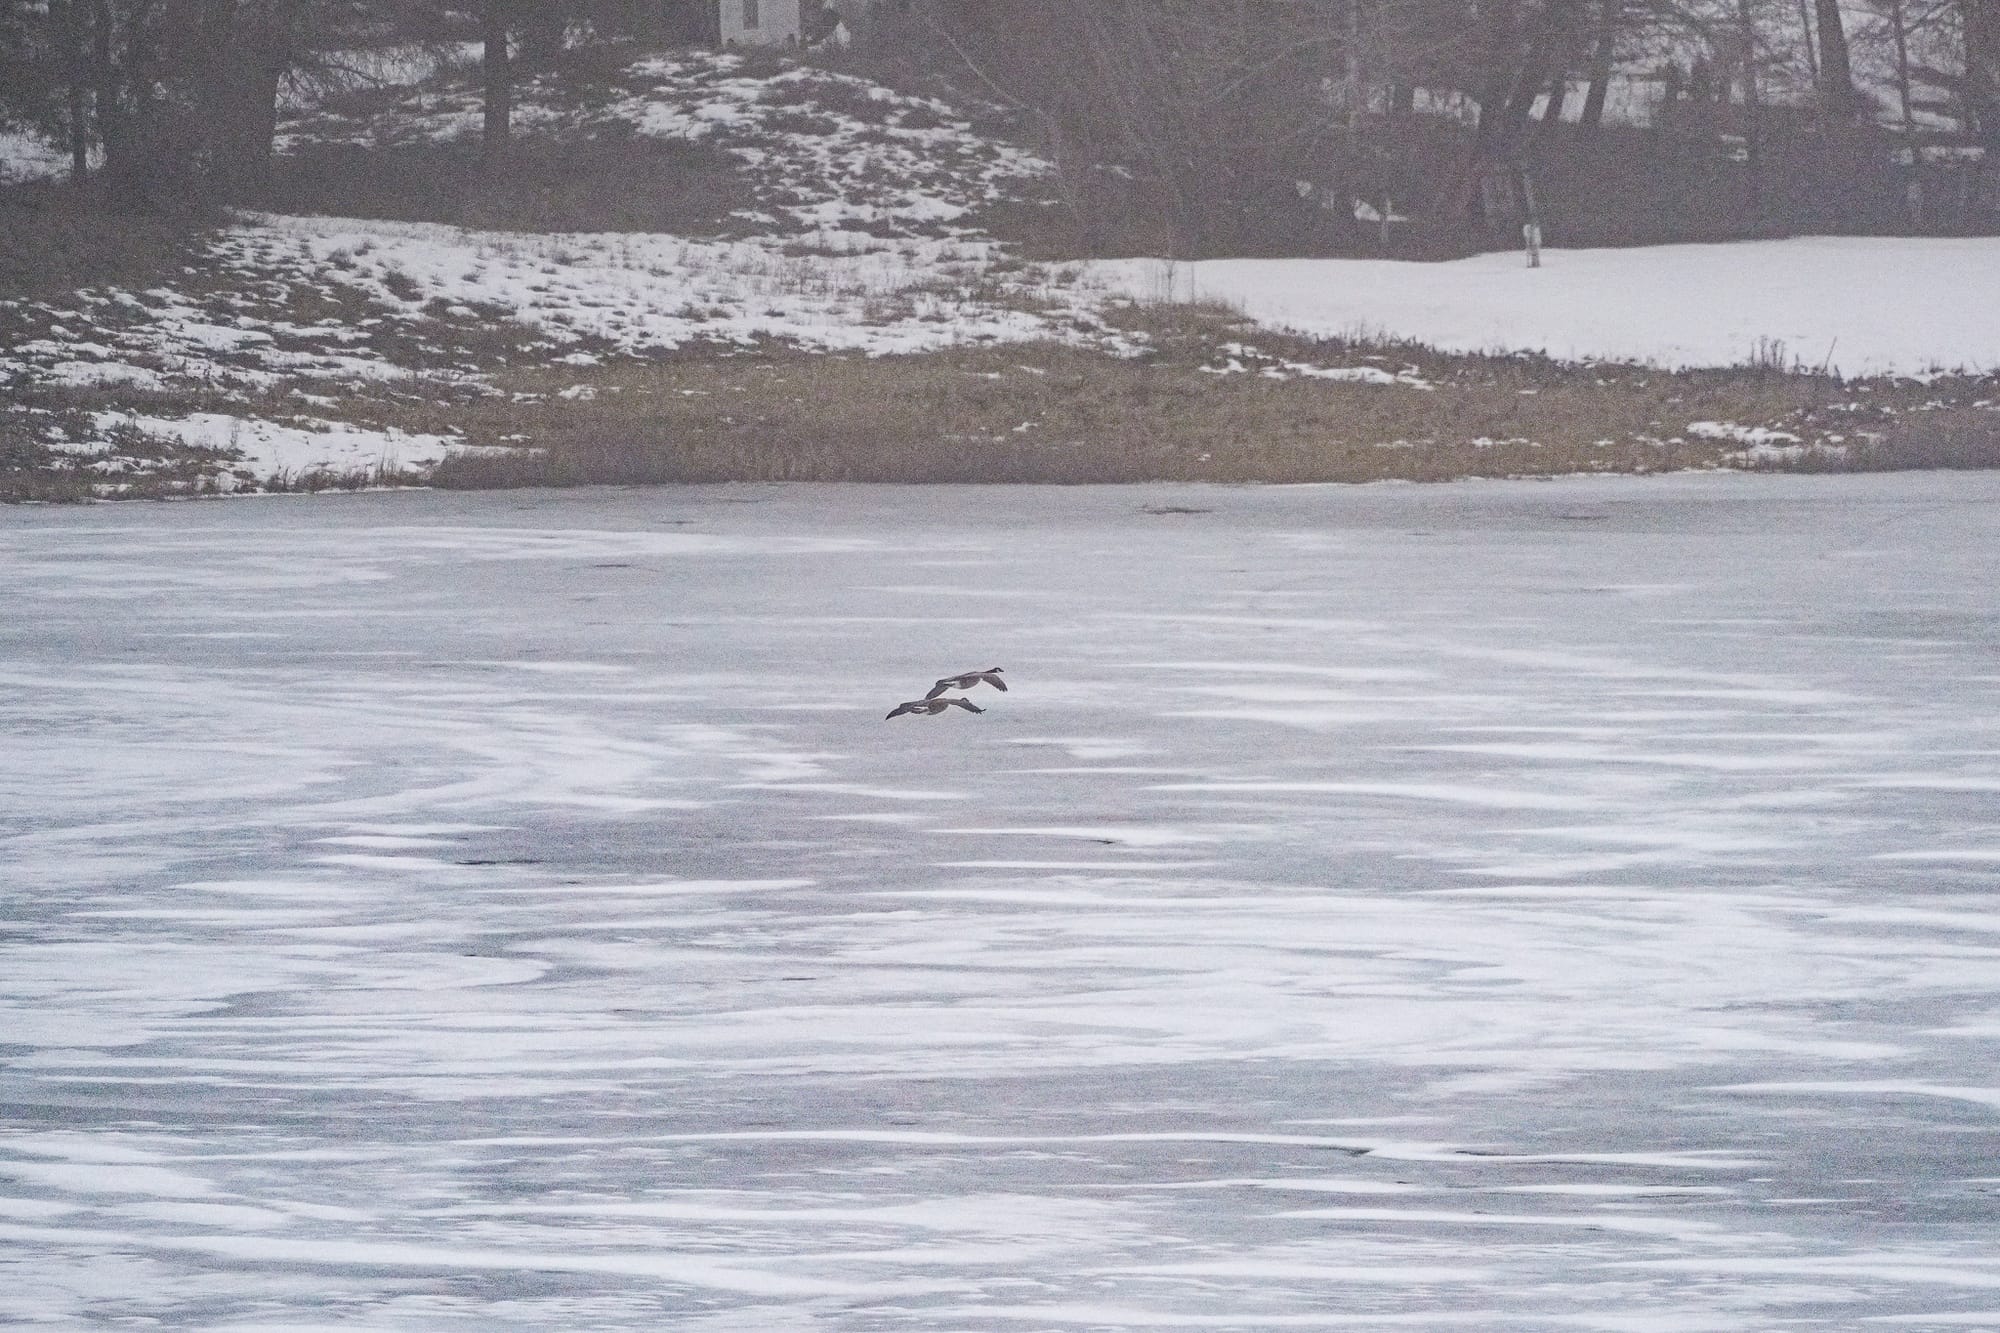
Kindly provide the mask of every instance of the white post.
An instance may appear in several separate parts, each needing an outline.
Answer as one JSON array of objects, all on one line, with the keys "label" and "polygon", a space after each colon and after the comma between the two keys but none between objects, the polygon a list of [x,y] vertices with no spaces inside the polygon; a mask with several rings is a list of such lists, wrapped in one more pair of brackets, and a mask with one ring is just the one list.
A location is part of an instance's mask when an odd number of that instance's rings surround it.
[{"label": "white post", "polygon": [[1522,227],[1528,268],[1537,268],[1541,267],[1541,230],[1538,223],[1528,222]]}]

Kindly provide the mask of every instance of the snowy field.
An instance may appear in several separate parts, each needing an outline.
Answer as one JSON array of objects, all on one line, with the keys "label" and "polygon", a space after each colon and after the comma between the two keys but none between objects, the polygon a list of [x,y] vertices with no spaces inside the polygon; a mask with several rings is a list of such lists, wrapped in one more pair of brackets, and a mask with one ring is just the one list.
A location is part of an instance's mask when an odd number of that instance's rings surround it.
[{"label": "snowy field", "polygon": [[[2000,1327],[2000,475],[1909,474],[1860,478],[1700,477],[1376,488],[760,488],[364,497],[0,512],[0,1325],[226,1330],[983,1330],[1385,1328],[1692,1330]],[[977,694],[987,713],[882,721],[939,673],[999,664],[1014,688]]]},{"label": "snowy field", "polygon": [[1214,301],[1236,307],[1260,323],[1318,336],[1385,336],[1466,352],[1534,351],[1564,360],[1615,360],[1670,367],[1727,367],[1762,361],[1860,375],[2000,370],[2000,239],[1804,237],[1773,241],[1545,252],[1543,268],[1529,270],[1520,253],[1495,253],[1447,263],[1352,260],[1229,259],[1177,264],[1154,260],[1114,261],[1086,266],[1082,279],[1141,299]]}]

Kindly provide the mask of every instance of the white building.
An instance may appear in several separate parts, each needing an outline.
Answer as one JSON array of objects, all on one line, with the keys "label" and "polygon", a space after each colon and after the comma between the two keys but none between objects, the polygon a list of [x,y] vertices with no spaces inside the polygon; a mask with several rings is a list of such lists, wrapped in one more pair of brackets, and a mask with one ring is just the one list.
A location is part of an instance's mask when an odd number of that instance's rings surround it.
[{"label": "white building", "polygon": [[804,39],[801,0],[719,0],[719,36],[723,46],[800,45]]}]

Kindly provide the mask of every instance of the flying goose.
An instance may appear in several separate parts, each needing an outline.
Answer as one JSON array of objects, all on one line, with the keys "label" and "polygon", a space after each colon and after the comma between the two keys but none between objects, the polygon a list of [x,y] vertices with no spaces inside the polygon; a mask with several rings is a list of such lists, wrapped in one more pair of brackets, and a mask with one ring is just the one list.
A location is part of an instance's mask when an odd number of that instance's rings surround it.
[{"label": "flying goose", "polygon": [[939,715],[949,707],[957,707],[973,713],[981,713],[987,711],[963,698],[941,698],[933,696],[922,700],[909,701],[898,705],[884,720],[889,720],[905,714],[917,714],[929,716]]},{"label": "flying goose", "polygon": [[1003,692],[1009,688],[1001,678],[1002,668],[995,667],[980,671],[971,671],[939,679],[925,697],[932,700],[951,689],[969,689],[982,682],[989,684]]}]

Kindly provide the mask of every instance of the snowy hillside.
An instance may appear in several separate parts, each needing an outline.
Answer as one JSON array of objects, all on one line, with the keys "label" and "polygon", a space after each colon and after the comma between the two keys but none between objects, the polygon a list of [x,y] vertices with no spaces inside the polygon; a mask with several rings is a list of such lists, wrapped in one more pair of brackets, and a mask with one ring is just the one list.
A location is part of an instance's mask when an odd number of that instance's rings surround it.
[{"label": "snowy hillside", "polygon": [[[370,413],[339,427],[322,419],[333,400],[356,406],[425,394],[440,401],[492,392],[495,373],[525,361],[588,368],[611,356],[651,356],[705,343],[739,348],[771,343],[883,355],[982,342],[1103,335],[1098,321],[1043,275],[1003,261],[970,216],[1043,168],[1030,154],[980,136],[941,104],[826,71],[768,63],[753,77],[737,55],[699,53],[637,61],[587,98],[545,79],[524,87],[516,117],[524,132],[566,142],[631,138],[702,144],[737,161],[749,186],[751,206],[731,213],[718,235],[486,232],[426,223],[255,215],[223,230],[177,279],[137,291],[106,287],[0,304],[0,378],[38,438],[115,476],[156,464],[110,428],[138,426],[169,439],[221,447],[246,432],[270,445],[225,467],[226,458],[182,458],[222,491],[317,467],[329,455],[386,462],[392,474],[419,463],[392,428],[363,440]],[[477,95],[460,81],[373,97],[367,114],[335,104],[306,111],[280,137],[283,151],[452,141],[477,132]],[[49,389],[165,396],[196,412],[69,412]]]},{"label": "snowy hillside", "polygon": [[[1178,346],[1172,374],[1188,392],[1245,394],[1227,372],[1409,396],[1477,379],[1486,398],[1439,431],[1363,402],[1331,440],[1356,449],[1456,449],[1459,455],[1381,475],[1464,475],[1464,457],[1501,441],[1539,472],[1627,467],[1607,456],[1574,456],[1505,407],[1513,368],[1417,369],[1422,349],[1354,345],[1358,338],[1471,352],[1678,367],[1759,364],[1906,378],[1959,370],[1972,377],[1933,391],[1891,388],[1865,399],[1877,416],[1946,410],[1978,437],[2000,389],[1980,377],[2000,365],[2000,241],[1813,240],[1550,254],[1535,272],[1509,254],[1436,265],[1350,260],[1027,263],[986,226],[994,206],[1042,207],[1044,163],[978,130],[964,111],[855,77],[766,58],[690,53],[631,60],[589,75],[527,82],[516,112],[525,153],[627,152],[692,219],[674,235],[658,231],[485,230],[406,218],[427,205],[422,190],[382,217],[246,215],[146,282],[0,299],[0,452],[110,495],[419,480],[447,452],[543,448],[533,430],[473,424],[469,405],[602,402],[626,389],[623,370],[685,358],[798,351],[884,357],[1046,343],[1128,357],[1157,350],[1146,308],[1194,300],[1227,308],[1203,347]],[[1592,449],[1676,449],[1664,466],[1839,462],[1852,440],[1882,437],[1884,424],[1759,393],[1742,400],[1603,409],[1584,402],[1573,415],[1632,421],[1581,436]],[[478,98],[462,74],[310,106],[283,126],[281,164],[346,162],[349,173],[422,172],[478,135]],[[1116,405],[1058,419],[1027,403],[1012,418],[965,428],[981,439],[1030,432],[1081,441]],[[880,403],[928,390],[886,382],[861,391]],[[1483,454],[1478,467],[1510,473],[1524,460]],[[1005,363],[965,371],[998,380],[1016,373]]]},{"label": "snowy hillside", "polygon": [[[743,235],[817,235],[846,248],[885,236],[979,234],[969,214],[1019,193],[1022,183],[1045,173],[1047,165],[1019,148],[978,133],[960,111],[936,99],[905,94],[852,75],[726,53],[683,52],[641,59],[589,82],[543,75],[519,89],[514,121],[523,134],[571,142],[632,138],[709,146],[740,162],[751,184],[755,204],[734,216],[732,230]],[[399,95],[316,108],[289,122],[279,140],[281,153],[341,144],[376,149],[419,143],[476,141],[481,129],[481,99],[476,88],[463,82],[412,88]]]}]

